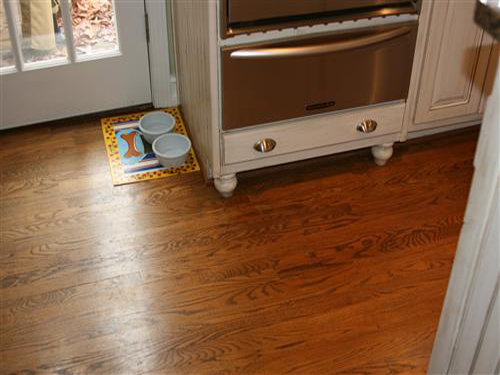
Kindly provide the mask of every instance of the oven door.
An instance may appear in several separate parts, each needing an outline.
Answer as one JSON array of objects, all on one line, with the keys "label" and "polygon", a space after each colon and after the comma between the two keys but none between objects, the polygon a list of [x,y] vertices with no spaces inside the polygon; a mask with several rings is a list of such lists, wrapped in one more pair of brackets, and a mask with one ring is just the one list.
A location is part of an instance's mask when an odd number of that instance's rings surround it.
[{"label": "oven door", "polygon": [[309,0],[305,1],[297,0],[227,0],[227,14],[229,24],[249,22],[288,17],[294,17],[315,14],[350,10],[357,11],[361,9],[374,8],[381,8],[385,6],[394,6],[411,3],[411,0]]},{"label": "oven door", "polygon": [[222,50],[223,129],[227,130],[343,109],[359,107],[379,103],[405,99],[408,91],[417,31],[417,21],[402,24],[372,28],[293,40],[226,48]]}]

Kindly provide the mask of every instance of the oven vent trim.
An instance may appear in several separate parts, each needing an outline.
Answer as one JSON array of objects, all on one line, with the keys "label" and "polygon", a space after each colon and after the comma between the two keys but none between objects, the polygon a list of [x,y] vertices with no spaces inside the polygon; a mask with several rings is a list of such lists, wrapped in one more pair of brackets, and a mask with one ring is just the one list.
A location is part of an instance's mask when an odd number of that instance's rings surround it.
[{"label": "oven vent trim", "polygon": [[320,13],[313,13],[283,17],[268,18],[252,21],[229,23],[229,0],[221,0],[221,12],[220,35],[221,39],[228,39],[243,35],[251,35],[257,33],[268,33],[274,31],[280,31],[288,29],[309,28],[319,25],[325,25],[335,23],[351,22],[358,20],[368,20],[376,18],[382,18],[409,15],[418,15],[420,7],[421,0],[410,0],[405,3],[390,4],[345,10],[338,10]]}]

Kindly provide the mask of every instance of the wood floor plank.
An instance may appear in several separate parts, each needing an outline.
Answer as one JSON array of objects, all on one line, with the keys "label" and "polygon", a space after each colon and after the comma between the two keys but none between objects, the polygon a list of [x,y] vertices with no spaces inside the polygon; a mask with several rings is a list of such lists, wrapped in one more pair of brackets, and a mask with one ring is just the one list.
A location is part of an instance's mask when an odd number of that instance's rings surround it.
[{"label": "wood floor plank", "polygon": [[[198,173],[112,188],[99,124],[90,122],[78,124],[44,125],[4,132],[1,139],[9,146],[0,149],[0,245],[0,374],[146,374],[150,375],[191,374],[424,374],[427,366],[461,225],[470,183],[477,130],[469,130],[412,141],[396,148],[395,157],[383,168],[376,167],[365,150],[241,174],[235,198],[221,200],[212,187],[206,186]],[[31,148],[16,142],[19,136],[33,140]]]},{"label": "wood floor plank", "polygon": [[[107,277],[140,269],[146,265],[161,265],[166,269],[178,274],[180,268],[188,266],[190,270],[210,274],[210,270],[217,271],[221,266],[238,267],[242,264],[251,264],[265,253],[284,264],[286,255],[310,246],[312,253],[318,253],[325,248],[334,248],[339,252],[350,249],[355,249],[355,256],[359,257],[367,255],[371,248],[387,252],[402,246],[410,248],[450,235],[456,236],[460,228],[461,214],[457,209],[454,216],[442,218],[438,216],[444,206],[437,207],[424,207],[423,212],[416,208],[415,212],[428,213],[436,216],[422,227],[418,227],[419,221],[412,217],[406,218],[407,222],[394,227],[388,232],[376,215],[369,217],[336,216],[328,217],[319,215],[320,220],[294,220],[289,218],[288,227],[276,226],[272,223],[261,225],[239,225],[216,236],[210,230],[202,229],[179,233],[187,238],[181,241],[173,234],[162,240],[152,235],[135,237],[115,244],[108,242],[89,242],[73,243],[73,248],[66,246],[56,246],[53,250],[49,247],[33,253],[33,249],[22,253],[11,252],[4,262],[9,269],[0,281],[0,285],[18,287],[4,292],[6,297],[15,292],[16,297],[24,295],[23,290],[32,291],[32,283],[45,284],[50,283],[58,276],[62,276],[62,281],[56,278],[58,287],[66,282],[72,285],[76,277],[86,275],[87,281],[94,273],[98,278],[104,269]],[[364,233],[350,233],[344,229],[354,222],[359,225],[370,229]],[[325,242],[325,231],[330,232],[335,239],[334,243]],[[386,218],[396,221],[402,214],[388,214]],[[289,236],[295,233],[301,233],[290,245]],[[96,252],[90,254],[84,251],[89,246]],[[259,252],[251,251],[256,245],[260,248]],[[342,254],[336,254],[337,259],[342,259]],[[258,240],[251,239],[260,236]],[[61,254],[61,249],[67,250]]]}]

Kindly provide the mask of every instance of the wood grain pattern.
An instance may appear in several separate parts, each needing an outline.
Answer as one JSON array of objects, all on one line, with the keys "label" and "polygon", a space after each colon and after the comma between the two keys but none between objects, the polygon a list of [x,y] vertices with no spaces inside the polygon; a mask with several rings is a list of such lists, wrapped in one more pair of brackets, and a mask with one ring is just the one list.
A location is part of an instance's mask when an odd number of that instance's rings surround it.
[{"label": "wood grain pattern", "polygon": [[[215,1],[180,1],[176,0],[172,2],[177,65],[177,77],[179,84],[179,101],[189,129],[191,137],[196,148],[203,173],[208,178],[214,170],[218,171],[220,163],[218,155],[219,151],[218,103],[217,74],[217,56],[214,52],[217,35],[214,27],[215,19],[214,9]],[[214,17],[211,21],[210,16]]]},{"label": "wood grain pattern", "polygon": [[70,125],[36,126],[2,133],[0,154],[1,186],[0,319],[0,374],[152,374],[383,374],[387,373],[422,374],[426,371],[460,228],[471,177],[476,130],[411,141],[396,148],[394,157],[385,169],[374,166],[368,149],[242,174],[235,197],[223,201],[212,187],[207,187],[199,173],[113,188],[98,123],[91,122]]}]

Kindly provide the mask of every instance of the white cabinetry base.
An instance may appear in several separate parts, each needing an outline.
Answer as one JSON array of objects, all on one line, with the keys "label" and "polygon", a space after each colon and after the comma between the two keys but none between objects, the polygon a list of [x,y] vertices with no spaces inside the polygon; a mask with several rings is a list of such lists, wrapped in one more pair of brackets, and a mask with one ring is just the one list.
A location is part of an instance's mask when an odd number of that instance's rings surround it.
[{"label": "white cabinetry base", "polygon": [[228,174],[214,179],[214,184],[216,189],[220,194],[222,197],[227,198],[231,197],[237,185],[237,179],[236,174]]},{"label": "white cabinetry base", "polygon": [[371,150],[374,158],[375,163],[380,166],[384,166],[388,160],[389,160],[393,153],[393,143],[383,143],[385,144],[377,145],[373,146]]}]

